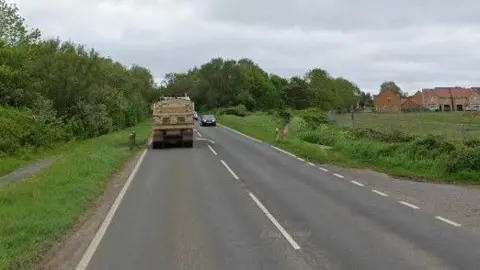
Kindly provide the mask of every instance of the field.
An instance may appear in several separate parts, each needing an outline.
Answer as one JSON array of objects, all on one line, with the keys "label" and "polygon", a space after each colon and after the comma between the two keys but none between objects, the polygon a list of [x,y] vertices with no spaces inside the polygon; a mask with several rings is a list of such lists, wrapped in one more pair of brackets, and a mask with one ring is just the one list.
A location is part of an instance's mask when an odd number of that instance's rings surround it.
[{"label": "field", "polygon": [[426,112],[422,113],[397,113],[393,114],[367,113],[355,113],[353,121],[350,114],[339,114],[329,113],[329,119],[340,126],[360,128],[369,128],[380,131],[399,130],[404,131],[410,134],[419,135],[429,134],[438,135],[444,135],[451,139],[456,139],[463,138],[467,139],[480,138],[480,114],[475,114],[448,112]]},{"label": "field", "polygon": [[[135,154],[145,145],[151,129],[151,124],[147,122],[130,129],[105,135],[94,139],[73,143],[61,151],[56,149],[57,160],[50,166],[20,182],[0,186],[0,269],[31,269],[32,264],[41,256],[41,251],[46,249],[59,237],[65,234],[74,224],[79,217],[102,193],[110,175],[122,166],[127,159]],[[133,152],[128,149],[128,132],[136,130],[138,147]]]}]

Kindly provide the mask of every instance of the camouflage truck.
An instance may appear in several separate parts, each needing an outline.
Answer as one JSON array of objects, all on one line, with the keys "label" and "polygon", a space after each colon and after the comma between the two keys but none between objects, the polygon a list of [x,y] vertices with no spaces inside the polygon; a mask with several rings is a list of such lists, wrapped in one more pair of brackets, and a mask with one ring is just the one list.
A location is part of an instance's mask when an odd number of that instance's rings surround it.
[{"label": "camouflage truck", "polygon": [[166,144],[176,144],[185,147],[193,147],[194,111],[194,101],[193,103],[187,95],[183,97],[164,97],[158,102],[152,104],[152,110],[154,125],[152,129],[152,149],[164,148]]}]

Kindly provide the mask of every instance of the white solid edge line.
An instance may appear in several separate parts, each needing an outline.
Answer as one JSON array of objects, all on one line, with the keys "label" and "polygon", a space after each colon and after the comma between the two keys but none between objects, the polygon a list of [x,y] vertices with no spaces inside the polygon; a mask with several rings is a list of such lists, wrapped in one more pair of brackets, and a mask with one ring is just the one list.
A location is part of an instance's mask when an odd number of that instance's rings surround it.
[{"label": "white solid edge line", "polygon": [[333,175],[339,178],[344,178],[344,176],[336,173],[333,173]]},{"label": "white solid edge line", "polygon": [[399,201],[399,203],[400,203],[411,208],[415,209],[419,209],[419,207],[417,206],[404,201]]},{"label": "white solid edge line", "polygon": [[296,158],[301,161],[306,161],[302,158],[298,157]]},{"label": "white solid edge line", "polygon": [[211,150],[211,152],[215,155],[217,155],[217,152],[209,145],[206,146]]},{"label": "white solid edge line", "polygon": [[440,220],[453,226],[458,227],[462,226],[461,224],[454,222],[446,218],[439,216],[434,217]]},{"label": "white solid edge line", "polygon": [[241,135],[250,139],[257,142],[261,143],[262,141],[245,134],[238,131],[229,127],[225,126],[221,124],[217,123],[220,127],[227,129]]},{"label": "white solid edge line", "polygon": [[356,185],[362,187],[365,185],[356,181],[352,181],[354,180],[350,181],[351,183]]},{"label": "white solid edge line", "polygon": [[133,180],[148,150],[144,150],[135,166],[125,184],[119,193],[103,222],[97,232],[94,238],[85,252],[82,258],[78,264],[75,270],[82,270],[86,269],[97,248],[113,218],[114,215],[127,191]]},{"label": "white solid edge line", "polygon": [[384,193],[374,189],[372,189],[372,193],[373,192],[382,196],[387,197],[388,195]]},{"label": "white solid edge line", "polygon": [[257,205],[266,215],[269,219],[282,234],[291,245],[296,250],[300,249],[300,246],[298,244],[292,237],[271,214],[268,210],[256,197],[253,193],[249,192],[249,195],[254,201]]},{"label": "white solid edge line", "polygon": [[222,160],[221,161],[221,162],[224,166],[237,181],[239,178],[231,168]]},{"label": "white solid edge line", "polygon": [[328,169],[321,167],[319,167],[319,169],[325,172],[328,172]]},{"label": "white solid edge line", "polygon": [[311,162],[306,163],[311,166],[315,166],[315,164]]},{"label": "white solid edge line", "polygon": [[297,158],[295,155],[282,149],[275,146],[271,145],[271,147],[278,151],[279,151],[292,157]]}]

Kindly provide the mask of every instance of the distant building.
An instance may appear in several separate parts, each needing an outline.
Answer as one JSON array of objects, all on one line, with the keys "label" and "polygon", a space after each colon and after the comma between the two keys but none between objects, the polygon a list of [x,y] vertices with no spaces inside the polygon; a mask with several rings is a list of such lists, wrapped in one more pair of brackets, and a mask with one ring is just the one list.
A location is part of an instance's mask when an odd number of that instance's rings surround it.
[{"label": "distant building", "polygon": [[480,92],[476,89],[472,88],[448,87],[438,87],[431,89],[422,89],[423,102],[423,106],[428,109],[434,111],[463,111],[480,110]]},{"label": "distant building", "polygon": [[381,91],[378,95],[374,96],[375,109],[379,112],[395,112],[404,111],[402,112],[427,110],[434,111],[480,111],[480,87],[465,88],[459,87],[437,87],[433,88],[423,89],[421,91],[417,91],[413,96],[405,97],[401,97],[399,94],[392,90],[387,90]]},{"label": "distant building", "polygon": [[374,95],[374,106],[376,111],[379,112],[400,112],[401,110],[401,96],[395,90],[388,89],[381,91],[378,95]]}]

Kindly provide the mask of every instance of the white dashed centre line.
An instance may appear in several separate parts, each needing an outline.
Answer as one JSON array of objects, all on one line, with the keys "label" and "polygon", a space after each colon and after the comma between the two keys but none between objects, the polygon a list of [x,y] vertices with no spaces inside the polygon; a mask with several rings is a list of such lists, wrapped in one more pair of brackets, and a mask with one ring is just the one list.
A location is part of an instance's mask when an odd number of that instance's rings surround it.
[{"label": "white dashed centre line", "polygon": [[444,222],[456,227],[460,227],[461,225],[461,224],[454,222],[446,218],[439,216],[434,217]]},{"label": "white dashed centre line", "polygon": [[291,245],[296,250],[300,249],[300,246],[298,244],[292,237],[273,216],[263,204],[258,200],[254,194],[250,192],[249,195],[254,201],[257,205],[262,211],[282,234]]},{"label": "white dashed centre line", "polygon": [[400,201],[398,202],[404,205],[413,209],[419,209],[419,207],[417,206],[404,201]]},{"label": "white dashed centre line", "polygon": [[333,175],[339,178],[344,178],[344,176],[336,173],[333,173]]},{"label": "white dashed centre line", "polygon": [[199,130],[194,129],[194,130],[200,138],[201,137],[203,136],[197,131]]},{"label": "white dashed centre line", "polygon": [[321,167],[319,167],[319,169],[325,172],[328,172],[328,169]]},{"label": "white dashed centre line", "polygon": [[206,146],[211,150],[211,152],[215,155],[217,155],[217,152],[209,145]]},{"label": "white dashed centre line", "polygon": [[362,187],[365,185],[356,181],[352,181],[354,180],[350,181],[351,183],[356,185]]},{"label": "white dashed centre line", "polygon": [[373,192],[384,197],[387,197],[388,195],[384,193],[374,189],[372,189],[372,193]]},{"label": "white dashed centre line", "polygon": [[239,178],[231,168],[222,160],[221,161],[221,162],[224,166],[237,181]]}]

